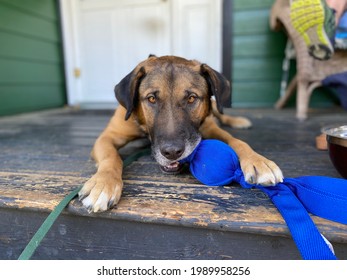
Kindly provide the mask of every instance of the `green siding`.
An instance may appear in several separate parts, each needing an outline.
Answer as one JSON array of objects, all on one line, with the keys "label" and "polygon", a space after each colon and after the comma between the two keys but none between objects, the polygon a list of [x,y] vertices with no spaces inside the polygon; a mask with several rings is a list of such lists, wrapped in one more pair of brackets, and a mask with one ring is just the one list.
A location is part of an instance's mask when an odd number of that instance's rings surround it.
[{"label": "green siding", "polygon": [[[286,36],[284,32],[274,32],[270,30],[269,23],[269,13],[274,0],[233,0],[233,56],[232,60],[233,74],[232,78],[233,86],[233,97],[232,99],[233,107],[272,107],[279,97],[282,72],[282,64],[284,56],[284,51],[286,43]],[[315,90],[310,102],[310,106],[328,106],[334,103],[336,99],[326,90]],[[294,97],[288,105],[295,106],[295,99]],[[295,73],[295,63],[292,63],[292,72]]]},{"label": "green siding", "polygon": [[58,7],[55,0],[0,0],[0,111],[0,115],[4,115],[31,111],[41,109],[60,107],[64,105],[66,101],[65,85],[63,67],[62,44],[60,34],[58,15]]},{"label": "green siding", "polygon": [[273,4],[274,0],[233,0],[233,7],[234,11],[247,10],[262,9],[266,8],[265,9],[269,8]]}]

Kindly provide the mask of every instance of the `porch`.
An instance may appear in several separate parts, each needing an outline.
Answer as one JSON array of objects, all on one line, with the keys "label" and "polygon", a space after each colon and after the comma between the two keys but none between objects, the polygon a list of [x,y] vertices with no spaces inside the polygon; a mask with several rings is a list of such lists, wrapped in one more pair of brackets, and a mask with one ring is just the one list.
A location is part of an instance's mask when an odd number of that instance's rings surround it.
[{"label": "porch", "polygon": [[[281,216],[268,198],[261,191],[243,189],[236,185],[215,188],[201,185],[188,173],[175,176],[163,175],[150,156],[145,156],[127,167],[124,174],[125,186],[122,200],[116,208],[103,213],[90,214],[76,198],[58,219],[33,256],[34,259],[300,259],[299,253]],[[94,163],[88,156],[96,138],[105,126],[113,111],[95,111],[66,108],[0,118],[1,151],[0,156],[0,259],[16,259],[49,213],[69,192],[82,185],[95,171]],[[339,108],[310,110],[307,122],[297,122],[294,108],[278,111],[271,109],[226,109],[226,113],[249,117],[254,124],[250,130],[237,130],[225,128],[235,136],[246,141],[258,152],[275,161],[282,169],[286,177],[295,177],[305,175],[318,175],[340,177],[332,165],[326,151],[318,151],[315,147],[315,139],[323,126],[346,121],[347,112]],[[317,218],[313,218],[320,230],[333,243],[338,259],[347,259],[347,226]],[[132,143],[120,151],[124,158],[149,143],[145,139]]]}]

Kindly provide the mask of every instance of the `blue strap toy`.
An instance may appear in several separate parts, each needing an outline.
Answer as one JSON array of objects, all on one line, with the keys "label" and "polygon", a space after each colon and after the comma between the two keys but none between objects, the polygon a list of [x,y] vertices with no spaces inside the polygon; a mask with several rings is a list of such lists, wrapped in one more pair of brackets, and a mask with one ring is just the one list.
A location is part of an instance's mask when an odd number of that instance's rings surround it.
[{"label": "blue strap toy", "polygon": [[239,183],[244,188],[256,188],[261,190],[268,195],[283,217],[304,260],[305,259],[314,260],[337,259],[333,252],[311,219],[309,213],[340,223],[347,224],[347,180],[320,176],[307,176],[295,178],[285,178],[283,182],[274,186],[266,187],[258,185],[251,185],[246,182],[239,163],[238,157],[232,148],[223,142],[216,140],[203,140],[196,148],[192,154],[180,163],[190,163],[190,170],[194,177],[204,184],[212,186],[218,186],[227,185],[233,182]]}]

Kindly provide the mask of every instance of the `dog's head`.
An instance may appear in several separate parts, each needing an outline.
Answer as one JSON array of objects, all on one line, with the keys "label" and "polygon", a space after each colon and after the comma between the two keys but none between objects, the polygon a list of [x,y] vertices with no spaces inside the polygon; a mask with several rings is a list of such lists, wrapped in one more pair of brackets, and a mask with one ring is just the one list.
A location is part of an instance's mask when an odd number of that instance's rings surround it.
[{"label": "dog's head", "polygon": [[127,119],[133,114],[138,123],[149,135],[154,156],[165,172],[177,172],[179,168],[178,161],[190,155],[201,139],[199,128],[206,117],[211,113],[211,96],[215,96],[218,110],[222,114],[223,102],[230,94],[229,82],[219,73],[207,65],[195,61],[173,56],[167,56],[159,57],[151,56],[146,60],[142,62],[115,87],[115,94],[119,102],[127,111],[125,118]]}]

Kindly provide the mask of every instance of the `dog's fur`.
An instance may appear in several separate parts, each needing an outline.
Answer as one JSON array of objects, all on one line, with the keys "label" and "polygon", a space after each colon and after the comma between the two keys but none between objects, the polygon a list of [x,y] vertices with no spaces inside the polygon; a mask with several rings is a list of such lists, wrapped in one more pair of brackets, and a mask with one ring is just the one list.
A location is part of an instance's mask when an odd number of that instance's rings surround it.
[{"label": "dog's fur", "polygon": [[[219,73],[207,65],[173,56],[156,57],[152,56],[142,62],[115,87],[115,94],[120,104],[108,125],[96,141],[91,154],[97,163],[97,172],[86,182],[79,195],[84,205],[92,212],[104,211],[118,203],[120,199],[123,185],[122,178],[122,161],[117,150],[136,138],[148,136],[152,144],[152,151],[154,157],[165,172],[175,173],[179,171],[178,161],[188,156],[194,149],[202,138],[210,138],[219,139],[230,145],[239,156],[241,167],[245,175],[246,181],[267,186],[281,182],[283,178],[281,170],[275,163],[258,154],[251,149],[249,145],[233,137],[227,132],[219,127],[214,120],[213,114],[223,123],[236,127],[248,127],[251,123],[246,119],[222,115],[223,101],[228,95],[230,90],[229,82]],[[210,101],[213,95],[217,101]]]}]

